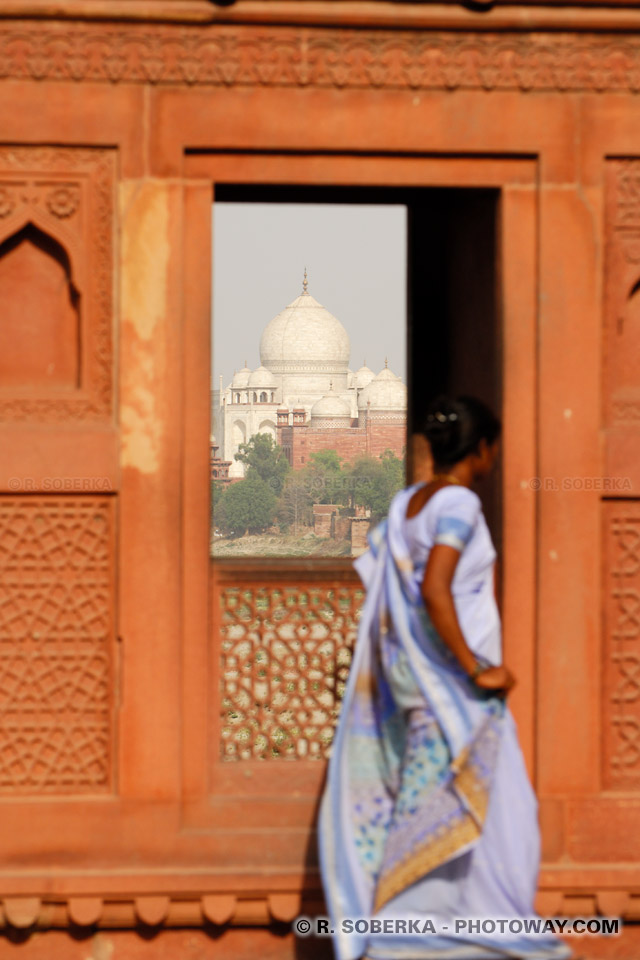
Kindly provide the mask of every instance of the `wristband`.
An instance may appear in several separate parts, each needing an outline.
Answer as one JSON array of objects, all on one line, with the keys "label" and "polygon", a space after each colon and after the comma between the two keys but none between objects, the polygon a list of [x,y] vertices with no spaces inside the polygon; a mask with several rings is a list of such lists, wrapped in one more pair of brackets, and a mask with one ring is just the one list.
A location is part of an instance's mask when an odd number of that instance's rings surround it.
[{"label": "wristband", "polygon": [[486,664],[478,659],[476,659],[474,668],[471,674],[468,675],[470,679],[475,681],[479,674],[485,671],[487,668]]}]

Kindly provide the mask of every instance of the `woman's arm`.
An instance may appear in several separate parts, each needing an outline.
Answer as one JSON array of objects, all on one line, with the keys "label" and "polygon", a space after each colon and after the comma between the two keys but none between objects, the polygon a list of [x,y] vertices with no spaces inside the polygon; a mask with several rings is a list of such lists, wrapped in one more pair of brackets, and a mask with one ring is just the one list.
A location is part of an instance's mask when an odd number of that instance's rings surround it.
[{"label": "woman's arm", "polygon": [[[460,627],[451,590],[451,584],[461,552],[453,546],[436,543],[430,550],[421,589],[422,596],[431,621],[439,635],[458,660],[465,672],[471,677],[478,661],[468,645]],[[515,683],[514,677],[504,665],[487,667],[474,677],[476,684],[486,689],[507,692]]]},{"label": "woman's arm", "polygon": [[460,627],[451,590],[451,585],[457,564],[461,555],[460,551],[451,546],[443,544],[435,544],[431,549],[428,557],[421,589],[422,596],[429,616],[438,634],[457,658],[465,672],[471,675],[476,665],[476,658],[467,643]]}]

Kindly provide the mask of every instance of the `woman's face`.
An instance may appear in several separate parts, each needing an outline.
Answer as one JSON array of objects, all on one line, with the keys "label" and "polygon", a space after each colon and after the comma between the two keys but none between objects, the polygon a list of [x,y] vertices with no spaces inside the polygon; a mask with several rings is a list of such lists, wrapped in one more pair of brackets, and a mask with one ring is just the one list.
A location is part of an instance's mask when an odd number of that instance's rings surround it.
[{"label": "woman's face", "polygon": [[485,475],[491,472],[497,458],[499,451],[499,437],[492,444],[488,444],[486,440],[482,439],[478,446],[478,452],[475,456],[475,471],[477,475]]}]

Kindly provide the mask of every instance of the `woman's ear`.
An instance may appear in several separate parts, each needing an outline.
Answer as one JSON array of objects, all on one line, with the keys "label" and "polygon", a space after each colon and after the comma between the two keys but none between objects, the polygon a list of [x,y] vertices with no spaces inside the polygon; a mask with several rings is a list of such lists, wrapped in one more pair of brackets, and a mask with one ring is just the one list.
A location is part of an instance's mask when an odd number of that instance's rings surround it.
[{"label": "woman's ear", "polygon": [[494,451],[483,436],[478,442],[474,455],[477,459],[478,464],[483,474],[490,470],[494,460]]},{"label": "woman's ear", "polygon": [[486,463],[490,455],[490,449],[487,443],[486,438],[482,437],[478,442],[475,452],[481,462]]}]

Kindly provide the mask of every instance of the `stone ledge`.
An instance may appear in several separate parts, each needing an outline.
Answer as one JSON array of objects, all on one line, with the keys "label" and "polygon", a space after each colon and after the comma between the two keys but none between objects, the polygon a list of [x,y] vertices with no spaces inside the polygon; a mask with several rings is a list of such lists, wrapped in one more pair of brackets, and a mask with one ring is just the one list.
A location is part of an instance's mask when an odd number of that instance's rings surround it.
[{"label": "stone ledge", "polygon": [[57,0],[2,0],[0,18],[13,18],[175,23],[275,23],[307,25],[370,27],[376,26],[411,29],[514,29],[527,31],[551,29],[628,31],[640,28],[640,3],[636,0],[565,0],[560,8],[555,0],[476,0],[477,8],[471,9],[456,0],[442,0],[438,3],[394,2],[376,2],[372,0],[239,0],[229,3],[216,3],[212,0]]},{"label": "stone ledge", "polygon": [[[324,915],[325,907],[319,896],[309,899],[295,891],[279,891],[263,896],[248,896],[238,893],[207,893],[189,896],[151,893],[123,898],[78,895],[64,898],[48,895],[23,897],[5,897],[0,904],[0,930],[31,930],[92,928],[101,929],[148,929],[198,927],[268,927],[276,924],[288,924],[299,915]],[[536,910],[543,916],[598,916],[620,917],[626,921],[636,922],[640,920],[640,891],[618,890],[570,892],[548,890],[537,893]]]}]

